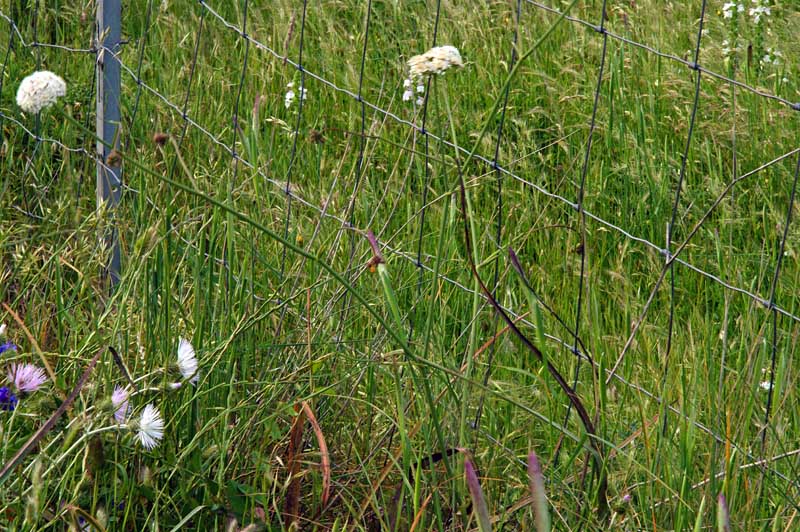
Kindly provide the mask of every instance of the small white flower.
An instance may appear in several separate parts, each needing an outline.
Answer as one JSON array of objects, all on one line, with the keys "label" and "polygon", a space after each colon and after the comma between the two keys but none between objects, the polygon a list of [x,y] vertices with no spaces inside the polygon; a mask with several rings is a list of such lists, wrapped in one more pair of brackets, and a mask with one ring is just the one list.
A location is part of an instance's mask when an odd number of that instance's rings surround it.
[{"label": "small white flower", "polygon": [[187,340],[181,337],[179,340],[179,344],[177,356],[177,365],[180,372],[184,379],[188,379],[192,384],[196,384],[199,377],[198,372],[198,361],[192,344]]},{"label": "small white flower", "polygon": [[5,336],[7,330],[7,326],[5,323],[1,323],[3,324],[0,324],[0,337]]},{"label": "small white flower", "polygon": [[402,96],[402,100],[405,102],[412,100],[414,94],[412,90],[405,90]]},{"label": "small white flower", "polygon": [[164,434],[164,422],[158,409],[152,404],[147,404],[143,411],[138,424],[138,432],[137,436],[140,442],[145,449],[150,450],[154,448],[158,445]]},{"label": "small white flower", "polygon": [[744,11],[744,5],[740,4],[736,4],[735,2],[730,2],[722,5],[722,10],[724,18],[728,19],[732,18],[735,11],[740,13]]},{"label": "small white flower", "polygon": [[419,85],[417,85],[416,89],[417,93],[421,93],[420,94],[424,93],[425,89],[425,86],[421,84]]},{"label": "small white flower", "polygon": [[28,76],[22,80],[18,89],[16,97],[16,101],[19,107],[26,113],[35,114],[55,103],[58,98],[66,95],[66,83],[62,78],[50,71],[38,71]]},{"label": "small white flower", "polygon": [[771,15],[771,11],[770,7],[763,5],[760,0],[754,0],[755,7],[749,9],[749,14],[753,19],[753,20],[757,25],[761,20],[762,16],[766,17]]},{"label": "small white flower", "polygon": [[[287,109],[292,105],[294,101],[298,94],[294,91],[294,81],[287,83],[287,91],[285,95],[285,100],[284,102]],[[306,100],[307,98],[307,89],[300,87],[299,92],[301,99]]]},{"label": "small white flower", "polygon": [[422,106],[424,102],[424,98],[422,97],[418,97],[415,103],[418,106]]},{"label": "small white flower", "polygon": [[409,79],[405,79],[403,82],[403,86],[406,90],[407,89],[411,88],[412,85],[412,81]]},{"label": "small white flower", "polygon": [[760,383],[760,387],[765,390],[769,390],[773,387],[772,386],[770,381],[763,381]]}]

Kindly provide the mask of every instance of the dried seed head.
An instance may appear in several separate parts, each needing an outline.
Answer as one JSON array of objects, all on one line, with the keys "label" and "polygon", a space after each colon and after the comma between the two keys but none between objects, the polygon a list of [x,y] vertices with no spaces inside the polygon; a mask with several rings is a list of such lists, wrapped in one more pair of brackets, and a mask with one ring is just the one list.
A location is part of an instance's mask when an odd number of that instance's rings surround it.
[{"label": "dried seed head", "polygon": [[111,167],[117,167],[121,165],[122,159],[122,155],[118,150],[114,149],[108,155],[106,159],[106,164]]},{"label": "dried seed head", "polygon": [[166,133],[160,132],[156,132],[158,133],[154,133],[152,139],[154,143],[160,146],[164,146],[168,140],[170,136]]}]

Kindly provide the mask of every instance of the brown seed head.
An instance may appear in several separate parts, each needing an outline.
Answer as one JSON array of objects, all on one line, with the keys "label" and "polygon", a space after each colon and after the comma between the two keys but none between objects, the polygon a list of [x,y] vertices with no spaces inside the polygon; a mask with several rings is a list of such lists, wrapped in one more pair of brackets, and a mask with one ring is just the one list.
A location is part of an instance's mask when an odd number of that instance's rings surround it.
[{"label": "brown seed head", "polygon": [[117,167],[121,165],[122,159],[122,155],[118,150],[114,149],[108,155],[106,159],[106,164],[111,167]]},{"label": "brown seed head", "polygon": [[161,132],[156,132],[158,133],[154,133],[152,138],[154,143],[160,146],[164,146],[168,139],[169,139],[169,135],[165,133]]}]

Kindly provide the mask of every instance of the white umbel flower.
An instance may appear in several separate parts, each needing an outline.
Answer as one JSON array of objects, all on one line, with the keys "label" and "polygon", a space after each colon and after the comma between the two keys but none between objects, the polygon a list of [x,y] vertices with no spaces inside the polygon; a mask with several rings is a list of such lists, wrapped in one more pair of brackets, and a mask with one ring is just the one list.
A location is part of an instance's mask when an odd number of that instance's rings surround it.
[{"label": "white umbel flower", "polygon": [[416,81],[428,75],[441,75],[447,70],[454,66],[463,67],[463,62],[459,50],[455,47],[450,45],[446,45],[432,48],[423,54],[411,57],[408,61],[409,72],[412,80]]},{"label": "white umbel flower", "polygon": [[66,83],[62,78],[50,71],[38,71],[23,79],[17,91],[16,100],[19,107],[26,113],[35,114],[55,103],[58,98],[66,95]]},{"label": "white umbel flower", "polygon": [[188,379],[192,384],[196,384],[198,380],[198,361],[192,344],[187,340],[183,338],[180,338],[177,356],[177,365],[180,372],[184,379]]},{"label": "white umbel flower", "polygon": [[138,432],[137,436],[140,442],[145,449],[150,450],[157,447],[164,434],[164,422],[158,409],[152,404],[147,404],[142,413],[138,425]]}]

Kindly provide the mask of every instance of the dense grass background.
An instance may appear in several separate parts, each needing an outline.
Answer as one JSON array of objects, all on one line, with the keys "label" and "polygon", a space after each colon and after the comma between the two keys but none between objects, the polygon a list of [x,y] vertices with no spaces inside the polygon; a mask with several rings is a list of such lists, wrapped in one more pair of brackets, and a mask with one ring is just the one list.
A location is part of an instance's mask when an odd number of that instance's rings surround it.
[{"label": "dense grass background", "polygon": [[[435,42],[457,45],[467,65],[429,83],[425,128],[437,137],[427,139],[407,123],[423,124],[423,112],[401,98],[406,59],[431,47],[436,19],[436,1],[332,1],[301,2],[125,2],[121,142],[126,190],[113,217],[94,208],[94,54],[29,44],[39,42],[89,50],[94,29],[93,3],[7,0],[1,3],[0,184],[0,316],[20,349],[3,361],[49,359],[58,379],[2,416],[2,460],[7,462],[69,392],[93,355],[113,345],[141,389],[132,399],[136,411],[152,400],[167,419],[166,439],[154,451],[145,451],[101,407],[124,376],[106,353],[70,411],[4,483],[0,516],[6,530],[59,530],[92,516],[108,530],[211,530],[256,523],[274,531],[287,528],[286,501],[299,488],[302,530],[463,530],[476,528],[463,473],[466,454],[474,458],[497,530],[533,529],[524,459],[531,450],[541,458],[556,530],[678,530],[715,524],[716,496],[725,493],[734,530],[792,530],[798,521],[798,408],[797,321],[680,264],[659,290],[616,374],[604,384],[665,264],[659,251],[571,208],[578,198],[603,43],[601,33],[565,20],[521,66],[510,84],[497,160],[518,179],[474,159],[463,165],[478,272],[528,336],[575,387],[598,427],[611,511],[603,516],[586,431],[544,366],[507,330],[479,292],[469,266],[458,188],[460,157],[438,137],[470,149],[489,122],[476,151],[492,160],[500,118],[489,113],[502,96],[516,27],[520,52],[528,50],[558,18],[531,3],[499,2],[442,2]],[[737,183],[705,220],[708,209],[733,179],[797,148],[797,116],[789,106],[704,74],[671,245],[673,250],[705,219],[681,258],[723,281],[769,300],[798,159],[792,155]],[[678,62],[609,38],[585,185],[584,210],[663,249],[689,129],[697,73]],[[762,44],[783,52],[780,65],[758,65],[759,32],[746,12],[739,16],[737,62],[722,55],[733,24],[722,16],[722,2],[708,3],[698,63],[788,101],[798,101],[796,29],[800,16],[789,3],[771,6]],[[609,31],[692,61],[702,3],[641,1],[607,3]],[[37,69],[51,69],[68,80],[68,97],[38,118],[22,114],[13,100],[20,79]],[[791,223],[775,288],[775,303],[790,315],[799,314],[798,225]],[[330,453],[331,498],[324,503],[322,457],[314,430],[294,428],[302,455],[292,484],[290,436],[303,400],[313,411]],[[201,358],[199,385],[165,391],[180,335],[191,339]],[[286,83],[302,81],[298,70],[224,25],[210,9],[252,38],[297,62],[301,43],[303,68],[351,94],[306,75],[307,100],[285,108]],[[573,334],[539,304],[510,264],[507,248],[513,248],[537,296],[573,329],[583,282],[578,336],[597,365],[596,373],[572,354]],[[118,226],[123,250],[123,279],[111,296],[102,277],[108,253],[98,240],[112,222]],[[370,273],[369,229],[381,243],[400,317],[396,320],[378,274]],[[570,14],[597,24],[603,3],[578,1]],[[769,425],[764,422],[773,356],[775,376]],[[317,258],[305,258],[276,240],[270,230]],[[171,136],[162,147],[152,140],[157,132]]]}]

